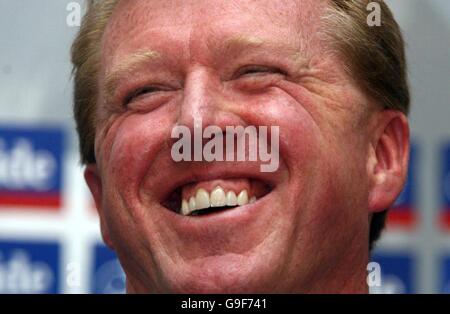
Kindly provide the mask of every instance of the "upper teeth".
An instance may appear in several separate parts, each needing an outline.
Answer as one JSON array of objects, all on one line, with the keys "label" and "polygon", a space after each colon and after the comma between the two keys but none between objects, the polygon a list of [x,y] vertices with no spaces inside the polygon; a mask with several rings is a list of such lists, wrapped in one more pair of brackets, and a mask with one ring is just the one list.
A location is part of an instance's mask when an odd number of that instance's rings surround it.
[{"label": "upper teeth", "polygon": [[191,213],[196,210],[205,209],[211,207],[234,206],[238,205],[240,206],[255,202],[256,201],[256,197],[249,198],[247,190],[242,190],[238,195],[233,191],[225,192],[220,186],[216,186],[210,194],[205,189],[201,188],[197,190],[195,196],[191,196],[189,200],[183,199],[181,206],[181,214],[186,215],[192,214]]}]

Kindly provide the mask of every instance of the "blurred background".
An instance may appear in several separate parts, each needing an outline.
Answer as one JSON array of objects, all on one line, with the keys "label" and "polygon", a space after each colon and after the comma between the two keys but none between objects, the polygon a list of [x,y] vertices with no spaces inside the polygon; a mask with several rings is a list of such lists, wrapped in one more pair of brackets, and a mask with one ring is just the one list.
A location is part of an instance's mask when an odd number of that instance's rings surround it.
[{"label": "blurred background", "polygon": [[[69,52],[71,43],[78,29],[76,12],[78,8],[84,9],[84,1],[52,0],[0,0],[0,293],[123,293],[125,286],[125,277],[115,255],[102,244],[96,212],[82,176],[82,168],[78,161],[77,141],[71,111],[72,88]],[[381,286],[372,288],[372,293],[450,293],[450,0],[392,0],[388,2],[403,30],[406,41],[412,99],[411,121],[413,146],[408,183],[390,214],[388,227],[371,258],[381,265],[382,278]]]}]

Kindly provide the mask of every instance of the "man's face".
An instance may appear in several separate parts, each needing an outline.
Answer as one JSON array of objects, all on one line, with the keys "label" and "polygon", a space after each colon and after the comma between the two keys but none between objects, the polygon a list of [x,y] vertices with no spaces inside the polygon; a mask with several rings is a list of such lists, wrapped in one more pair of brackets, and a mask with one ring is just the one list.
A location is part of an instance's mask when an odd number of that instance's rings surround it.
[{"label": "man's face", "polygon": [[[109,23],[102,42],[102,61],[97,114],[99,118],[96,135],[97,170],[101,181],[99,208],[105,240],[116,250],[127,275],[129,291],[182,292],[301,292],[344,289],[349,277],[360,276],[367,259],[369,213],[367,209],[368,197],[367,160],[369,145],[369,106],[367,100],[345,73],[342,62],[320,39],[320,17],[324,12],[326,1],[231,1],[158,1],[120,1]],[[259,162],[174,162],[171,156],[171,130],[179,124],[194,128],[194,119],[201,119],[203,126],[216,125],[225,130],[225,126],[279,126],[279,169],[275,172],[261,173]],[[181,198],[190,199],[200,187],[211,193],[216,186],[238,194],[245,189],[257,202],[205,215],[185,216],[177,212],[181,207]]]}]

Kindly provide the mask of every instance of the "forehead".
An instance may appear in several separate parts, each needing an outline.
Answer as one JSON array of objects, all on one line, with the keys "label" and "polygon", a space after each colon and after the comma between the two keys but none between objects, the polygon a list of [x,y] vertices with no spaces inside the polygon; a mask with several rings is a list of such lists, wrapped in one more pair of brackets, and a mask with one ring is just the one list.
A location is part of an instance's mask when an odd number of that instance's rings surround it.
[{"label": "forehead", "polygon": [[311,36],[316,32],[320,25],[319,20],[325,6],[326,0],[172,0],[121,0],[117,5],[105,31],[102,44],[103,61],[110,65],[128,53],[139,50],[164,48],[179,51],[193,50],[199,47],[207,48],[213,47],[233,38],[250,39],[257,38],[266,41],[285,41],[297,46],[312,42]]}]

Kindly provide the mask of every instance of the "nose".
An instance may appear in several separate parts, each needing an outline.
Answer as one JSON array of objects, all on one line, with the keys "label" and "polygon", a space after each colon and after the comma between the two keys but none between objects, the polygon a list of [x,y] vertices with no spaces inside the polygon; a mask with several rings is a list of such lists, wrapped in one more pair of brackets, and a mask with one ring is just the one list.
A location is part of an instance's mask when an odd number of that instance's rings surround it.
[{"label": "nose", "polygon": [[230,126],[245,125],[244,121],[239,117],[237,104],[232,101],[230,95],[227,95],[224,85],[221,80],[219,75],[209,68],[202,66],[196,66],[191,69],[186,77],[182,102],[181,103],[179,119],[176,124],[186,126],[192,131],[201,123],[203,128],[214,125],[225,131],[226,126]]}]

